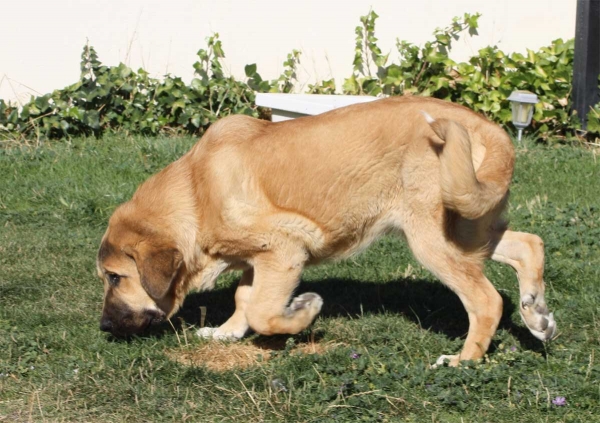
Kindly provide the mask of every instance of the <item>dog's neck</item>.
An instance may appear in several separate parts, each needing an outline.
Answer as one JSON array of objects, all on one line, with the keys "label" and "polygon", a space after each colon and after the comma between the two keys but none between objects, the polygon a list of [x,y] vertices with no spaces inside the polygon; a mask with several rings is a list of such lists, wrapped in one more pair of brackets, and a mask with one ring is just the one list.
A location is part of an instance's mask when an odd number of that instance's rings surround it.
[{"label": "dog's neck", "polygon": [[173,240],[177,248],[182,255],[187,267],[191,270],[196,267],[197,255],[196,247],[198,224],[195,211],[196,203],[191,185],[188,167],[180,159],[149,179],[140,186],[132,198],[132,203],[145,214],[144,219],[156,228],[163,228]]}]

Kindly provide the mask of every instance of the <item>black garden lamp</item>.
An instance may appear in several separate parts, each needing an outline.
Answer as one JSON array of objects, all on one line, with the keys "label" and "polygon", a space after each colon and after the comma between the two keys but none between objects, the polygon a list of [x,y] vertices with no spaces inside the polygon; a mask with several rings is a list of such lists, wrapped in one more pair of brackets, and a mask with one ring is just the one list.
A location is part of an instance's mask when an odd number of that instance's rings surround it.
[{"label": "black garden lamp", "polygon": [[508,99],[511,103],[512,113],[512,121],[514,125],[518,130],[518,140],[521,141],[522,133],[523,129],[530,125],[532,118],[534,109],[534,105],[538,103],[538,99],[537,95],[528,91],[520,90],[512,92]]}]

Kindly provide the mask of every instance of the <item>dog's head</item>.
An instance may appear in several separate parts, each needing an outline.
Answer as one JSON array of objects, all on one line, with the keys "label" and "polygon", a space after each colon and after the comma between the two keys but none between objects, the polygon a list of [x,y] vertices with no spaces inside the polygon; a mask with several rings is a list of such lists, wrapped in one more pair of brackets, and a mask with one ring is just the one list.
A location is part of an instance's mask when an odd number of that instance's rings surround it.
[{"label": "dog's head", "polygon": [[182,272],[183,263],[182,256],[175,244],[159,227],[149,225],[141,219],[137,220],[117,210],[110,220],[108,228],[102,240],[97,259],[97,271],[104,284],[104,301],[100,328],[117,336],[125,336],[141,332],[153,323],[159,322],[172,313],[175,306],[175,285]]}]

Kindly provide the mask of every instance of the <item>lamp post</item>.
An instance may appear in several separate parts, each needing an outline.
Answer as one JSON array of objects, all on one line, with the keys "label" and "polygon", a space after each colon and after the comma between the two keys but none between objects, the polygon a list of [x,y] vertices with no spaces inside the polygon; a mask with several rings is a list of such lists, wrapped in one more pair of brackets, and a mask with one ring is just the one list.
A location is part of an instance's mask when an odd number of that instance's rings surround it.
[{"label": "lamp post", "polygon": [[534,109],[534,105],[538,103],[538,99],[537,95],[528,91],[520,90],[512,92],[508,99],[511,103],[512,113],[512,121],[514,125],[518,130],[518,141],[521,141],[522,133],[523,129],[530,125],[532,118]]}]

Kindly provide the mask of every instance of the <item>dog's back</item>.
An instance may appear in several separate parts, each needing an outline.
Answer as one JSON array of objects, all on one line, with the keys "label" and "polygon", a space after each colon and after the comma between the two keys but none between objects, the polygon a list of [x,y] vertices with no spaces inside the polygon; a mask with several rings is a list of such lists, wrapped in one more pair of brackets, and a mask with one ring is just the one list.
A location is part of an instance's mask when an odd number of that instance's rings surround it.
[{"label": "dog's back", "polygon": [[[481,218],[491,210],[496,217],[508,189],[514,158],[511,141],[500,128],[465,108],[433,99],[410,97],[388,99],[356,105],[316,116],[278,123],[256,121],[249,118],[235,117],[221,121],[202,143],[212,150],[210,164],[204,162],[200,165],[203,169],[210,168],[220,181],[229,181],[221,188],[212,187],[210,195],[219,197],[214,201],[230,204],[224,209],[232,211],[225,219],[235,226],[235,221],[248,222],[255,213],[256,221],[279,214],[286,217],[278,223],[290,233],[297,231],[313,258],[342,257],[358,252],[380,234],[390,230],[403,230],[408,216],[443,208],[453,210],[469,219]],[[424,111],[436,120],[431,127],[423,115]],[[446,146],[440,135],[449,139]]]}]

